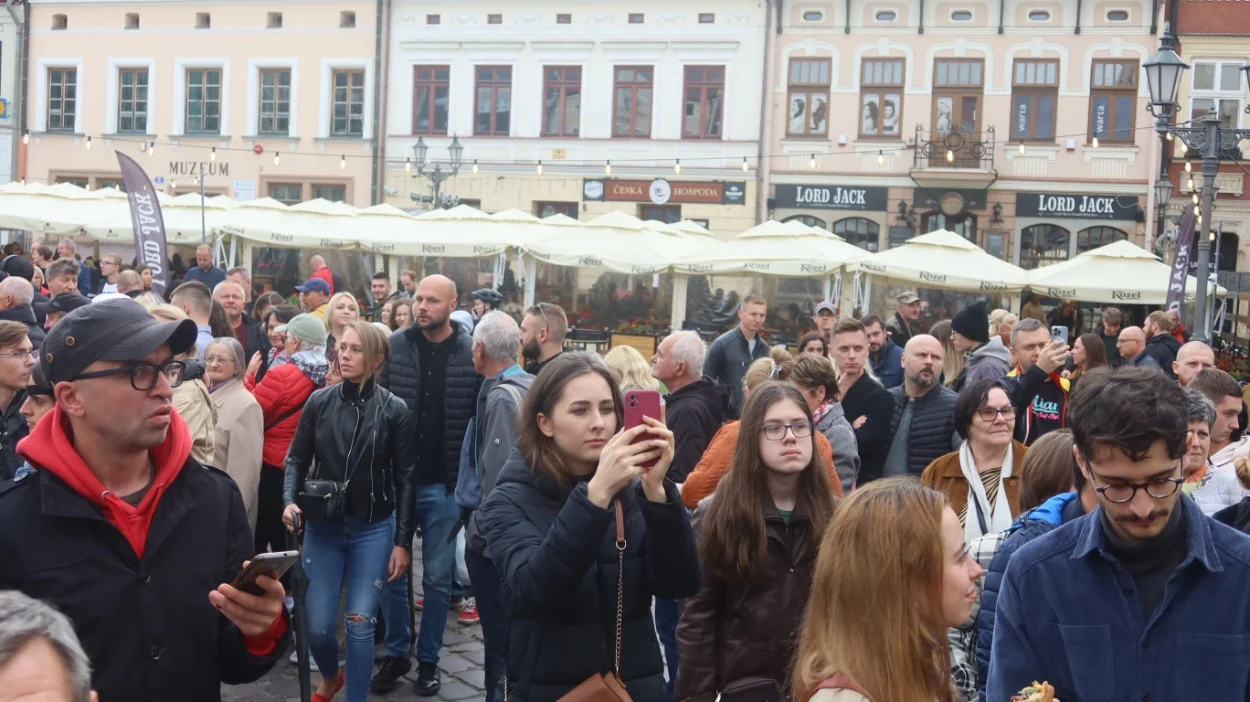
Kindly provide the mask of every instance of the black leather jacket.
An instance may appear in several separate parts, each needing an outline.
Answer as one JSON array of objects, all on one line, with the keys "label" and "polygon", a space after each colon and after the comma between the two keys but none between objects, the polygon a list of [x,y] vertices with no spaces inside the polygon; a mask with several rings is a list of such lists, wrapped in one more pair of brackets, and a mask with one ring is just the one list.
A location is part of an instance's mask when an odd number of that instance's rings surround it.
[{"label": "black leather jacket", "polygon": [[365,517],[371,524],[396,514],[395,545],[411,548],[414,531],[416,488],[413,482],[415,451],[412,444],[415,433],[412,416],[403,401],[369,380],[363,387],[346,381],[317,391],[307,400],[286,458],[283,495],[284,505],[295,503],[298,488],[308,476],[310,464],[317,463],[311,478],[348,482],[346,512]]}]

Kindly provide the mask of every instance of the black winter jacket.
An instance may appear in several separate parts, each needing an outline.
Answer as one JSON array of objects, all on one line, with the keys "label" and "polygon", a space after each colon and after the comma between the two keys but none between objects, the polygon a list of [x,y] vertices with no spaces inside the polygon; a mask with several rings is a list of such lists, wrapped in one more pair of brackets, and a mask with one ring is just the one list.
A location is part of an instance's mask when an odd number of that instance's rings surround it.
[{"label": "black winter jacket", "polygon": [[1152,357],[1157,362],[1159,366],[1170,379],[1176,380],[1176,376],[1172,365],[1181,347],[1181,343],[1170,333],[1163,333],[1155,336],[1148,340],[1144,349],[1144,353]]},{"label": "black winter jacket", "polygon": [[753,352],[739,325],[734,328],[715,339],[709,347],[703,369],[704,376],[728,387],[730,391],[730,410],[731,418],[737,418],[744,403],[744,389],[742,383],[747,369],[754,360],[768,357],[771,348],[764,338],[757,336]]},{"label": "black winter jacket", "polygon": [[[475,415],[478,391],[482,382],[473,365],[471,330],[452,320],[451,324],[457,347],[447,362],[444,396],[444,436],[446,472],[446,484],[449,490],[454,489],[458,477],[460,452],[469,422]],[[391,334],[389,359],[378,376],[378,384],[387,389],[406,404],[411,414],[414,434],[420,409],[421,387],[421,373],[417,335],[423,332],[415,325]],[[405,460],[416,465],[416,443],[410,443],[411,457]]]},{"label": "black winter jacket", "polygon": [[267,333],[262,327],[262,323],[246,313],[242,318],[247,330],[244,351],[245,362],[249,362],[257,351],[261,354],[261,366],[256,374],[255,381],[260,383],[268,367],[268,358],[271,347]]},{"label": "black winter jacket", "polygon": [[[510,702],[555,702],[591,675],[613,671],[619,571],[613,508],[600,508],[589,500],[585,480],[566,487],[532,470],[516,452],[500,473],[499,482],[481,507],[479,522],[486,534],[490,556],[500,577],[500,596],[509,620],[507,675]],[[700,584],[700,568],[689,516],[674,485],[666,480],[667,503],[647,502],[640,485],[629,486],[619,494],[625,516],[626,548],[624,554],[621,677],[634,702],[665,702],[668,697],[651,608],[653,597],[676,600],[695,594]]]},{"label": "black winter jacket", "polygon": [[18,442],[29,434],[29,430],[25,417],[20,414],[20,410],[27,397],[27,391],[20,390],[15,393],[7,408],[0,408],[4,414],[0,414],[0,482],[13,479],[17,470],[24,464],[24,460],[16,453],[16,447]]},{"label": "black winter jacket", "polygon": [[667,427],[673,432],[675,440],[675,454],[667,476],[676,483],[682,483],[698,463],[712,438],[728,418],[730,391],[729,387],[717,384],[709,379],[703,378],[666,396],[665,418]]},{"label": "black winter jacket", "polygon": [[[412,416],[402,402],[385,389],[368,382],[363,388],[348,381],[313,392],[305,404],[286,458],[283,495],[284,505],[295,503],[298,490],[307,477],[343,482],[348,480],[346,513],[367,517],[372,524],[396,514],[395,544],[410,549],[414,533],[416,490],[413,480],[415,451],[412,446],[415,434]],[[309,465],[316,461],[316,471],[309,477]]]},{"label": "black winter jacket", "polygon": [[20,305],[0,312],[0,320],[15,321],[25,324],[28,330],[28,336],[35,350],[41,349],[46,333],[42,326],[37,320],[33,308],[29,305]]},{"label": "black winter jacket", "polygon": [[[909,473],[919,476],[932,461],[957,449],[961,442],[955,430],[954,409],[959,394],[939,384],[921,398],[915,400],[907,446],[907,466]],[[894,402],[894,409],[890,426],[890,440],[887,445],[891,444],[907,404],[913,401],[907,396],[904,385],[889,390]]]},{"label": "black winter jacket", "polygon": [[261,678],[284,655],[291,628],[270,655],[258,658],[246,652],[243,634],[209,603],[208,592],[237,577],[244,561],[255,556],[253,541],[240,491],[228,474],[188,459],[158,502],[142,558],[98,509],[48,470],[40,470],[20,481],[0,487],[0,589],[15,589],[54,605],[71,620],[92,666],[92,687],[98,691],[101,702],[219,702],[222,684],[245,684]]},{"label": "black winter jacket", "polygon": [[861,464],[857,484],[861,485],[881,477],[885,460],[888,454],[895,404],[893,396],[877,382],[864,373],[840,400],[847,420],[852,426],[860,416],[867,416],[867,421],[855,431]]}]

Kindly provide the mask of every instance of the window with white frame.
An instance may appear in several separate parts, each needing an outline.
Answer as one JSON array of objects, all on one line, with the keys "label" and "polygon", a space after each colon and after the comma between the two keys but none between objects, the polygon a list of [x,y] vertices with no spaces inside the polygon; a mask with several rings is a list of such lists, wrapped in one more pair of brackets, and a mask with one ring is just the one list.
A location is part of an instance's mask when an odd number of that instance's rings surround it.
[{"label": "window with white frame", "polygon": [[123,68],[118,71],[118,115],[117,132],[147,134],[148,95],[149,73],[147,68]]},{"label": "window with white frame", "polygon": [[257,133],[263,135],[287,135],[289,131],[291,102],[291,70],[287,68],[260,69],[259,76],[259,105]]},{"label": "window with white frame", "polygon": [[1215,111],[1219,117],[1223,128],[1237,128],[1242,107],[1243,89],[1240,69],[1242,61],[1195,61],[1193,65],[1191,93],[1191,118],[1200,119],[1210,111]]},{"label": "window with white frame", "polygon": [[220,134],[222,73],[221,69],[188,69],[186,73],[186,101],[185,134],[207,133]]},{"label": "window with white frame", "polygon": [[47,123],[46,127],[48,131],[59,131],[72,132],[75,127],[77,87],[77,70],[73,68],[49,68],[48,76]]},{"label": "window with white frame", "polygon": [[364,127],[364,108],[365,74],[363,70],[345,70],[334,70],[332,74],[333,100],[331,114],[332,120],[331,135],[338,137],[359,137],[363,135]]}]

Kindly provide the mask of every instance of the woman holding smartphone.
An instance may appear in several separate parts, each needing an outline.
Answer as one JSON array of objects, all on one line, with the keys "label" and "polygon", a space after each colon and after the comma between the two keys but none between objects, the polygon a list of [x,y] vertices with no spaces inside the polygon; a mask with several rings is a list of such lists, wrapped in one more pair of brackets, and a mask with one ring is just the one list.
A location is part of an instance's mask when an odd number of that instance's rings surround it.
[{"label": "woman holding smartphone", "polygon": [[[309,582],[306,598],[310,651],[323,677],[312,702],[329,702],[346,682],[348,702],[365,702],[374,665],[374,635],[380,582],[396,580],[409,569],[415,510],[413,421],[405,403],[374,383],[375,374],[386,358],[389,346],[386,336],[370,323],[356,321],[344,325],[338,343],[338,363],[343,382],[312,393],[305,405],[285,463],[283,522],[292,529],[295,515],[304,516],[303,567]],[[339,670],[336,628],[340,597],[345,586],[346,671]],[[343,497],[340,510],[316,506],[330,501],[301,498],[315,492],[313,480],[319,491],[334,483]],[[307,471],[314,460],[317,466],[311,475]]]},{"label": "woman holding smartphone", "polygon": [[703,570],[703,583],[697,595],[684,601],[677,632],[679,669],[675,699],[682,700],[723,692],[728,699],[779,700],[793,662],[795,640],[810,589],[813,565],[821,536],[835,509],[831,480],[815,449],[816,426],[803,393],[791,385],[771,381],[756,389],[745,404],[733,467],[712,496],[701,502],[693,518]]},{"label": "woman holding smartphone", "polygon": [[[673,457],[673,435],[657,418],[643,417],[641,425],[622,431],[624,403],[610,372],[596,355],[577,352],[558,355],[537,379],[526,395],[518,424],[517,449],[502,470],[479,515],[500,580],[501,598],[509,616],[510,633],[505,681],[508,702],[544,702],[557,700],[592,677],[615,672],[635,702],[665,702],[668,698],[651,609],[652,598],[682,599],[699,590],[698,556],[688,516],[674,485],[664,478]],[[624,536],[618,545],[618,524]]]}]

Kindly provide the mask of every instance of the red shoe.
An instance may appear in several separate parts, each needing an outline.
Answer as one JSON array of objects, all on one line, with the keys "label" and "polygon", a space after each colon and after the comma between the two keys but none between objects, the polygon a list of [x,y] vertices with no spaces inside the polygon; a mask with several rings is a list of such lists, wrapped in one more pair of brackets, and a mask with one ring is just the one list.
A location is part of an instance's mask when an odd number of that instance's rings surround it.
[{"label": "red shoe", "polygon": [[471,625],[480,623],[480,615],[476,606],[475,598],[466,598],[463,607],[458,616],[458,622],[463,625]]},{"label": "red shoe", "polygon": [[333,697],[343,688],[345,681],[345,671],[341,670],[334,680],[334,687],[329,697],[324,696],[318,693],[312,694],[311,702],[332,702]]}]

